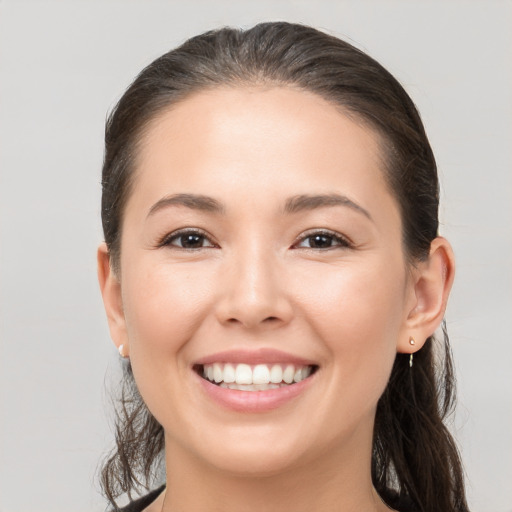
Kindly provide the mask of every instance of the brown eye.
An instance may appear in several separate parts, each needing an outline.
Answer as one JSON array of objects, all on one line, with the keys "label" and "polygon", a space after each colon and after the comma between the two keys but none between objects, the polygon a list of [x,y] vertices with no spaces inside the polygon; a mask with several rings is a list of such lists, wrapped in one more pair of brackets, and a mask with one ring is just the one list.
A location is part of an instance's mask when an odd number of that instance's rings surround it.
[{"label": "brown eye", "polygon": [[344,238],[339,235],[333,233],[327,232],[318,232],[305,236],[296,246],[301,248],[320,249],[328,249],[336,247],[349,247],[350,245]]},{"label": "brown eye", "polygon": [[208,247],[214,247],[214,245],[203,233],[192,230],[171,234],[160,244],[163,246],[170,246],[185,249],[193,250]]},{"label": "brown eye", "polygon": [[313,248],[327,248],[332,246],[333,242],[333,238],[329,236],[323,235],[316,235],[308,237],[309,242],[309,246]]}]

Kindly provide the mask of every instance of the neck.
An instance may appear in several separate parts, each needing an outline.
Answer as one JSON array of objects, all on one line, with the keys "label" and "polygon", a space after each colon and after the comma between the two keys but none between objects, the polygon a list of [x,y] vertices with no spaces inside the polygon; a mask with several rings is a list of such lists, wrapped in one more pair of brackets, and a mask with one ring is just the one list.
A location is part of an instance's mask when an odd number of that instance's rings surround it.
[{"label": "neck", "polygon": [[374,512],[390,511],[379,498],[372,485],[370,468],[371,460],[371,436],[366,450],[354,449],[355,445],[361,447],[359,442],[344,449],[326,449],[325,454],[315,455],[314,462],[305,460],[285,470],[266,475],[234,474],[209,465],[166,438],[167,487],[163,512],[256,512],[280,510],[292,510],[296,512]]}]

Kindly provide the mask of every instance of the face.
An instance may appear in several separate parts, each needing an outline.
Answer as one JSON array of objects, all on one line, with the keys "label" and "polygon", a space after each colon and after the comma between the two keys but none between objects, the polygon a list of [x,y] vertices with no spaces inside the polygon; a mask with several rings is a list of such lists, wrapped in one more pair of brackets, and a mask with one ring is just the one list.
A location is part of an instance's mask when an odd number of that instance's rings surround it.
[{"label": "face", "polygon": [[221,88],[196,94],[171,108],[152,122],[144,136],[136,168],[135,185],[126,206],[121,243],[120,302],[122,306],[122,340],[128,348],[136,382],[150,410],[166,431],[166,449],[222,470],[264,475],[319,459],[369,451],[376,405],[387,383],[399,341],[403,339],[412,296],[403,249],[399,209],[385,182],[378,136],[317,95],[288,88]]}]

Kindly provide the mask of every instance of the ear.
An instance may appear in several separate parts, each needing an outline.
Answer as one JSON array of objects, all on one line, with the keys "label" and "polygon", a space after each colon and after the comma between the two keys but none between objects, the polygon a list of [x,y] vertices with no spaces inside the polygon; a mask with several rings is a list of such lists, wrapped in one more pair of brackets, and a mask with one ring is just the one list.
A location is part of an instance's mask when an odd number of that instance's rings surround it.
[{"label": "ear", "polygon": [[453,251],[448,241],[442,237],[437,237],[431,244],[430,252],[427,260],[420,262],[415,268],[412,273],[411,293],[407,308],[407,315],[397,347],[398,352],[405,353],[412,353],[420,349],[428,338],[435,332],[443,320],[449,294],[454,280],[455,266]]},{"label": "ear", "polygon": [[110,264],[110,256],[106,244],[102,243],[99,247],[97,252],[98,278],[109,327],[111,338],[123,357],[128,356],[128,340],[122,300],[121,285]]}]

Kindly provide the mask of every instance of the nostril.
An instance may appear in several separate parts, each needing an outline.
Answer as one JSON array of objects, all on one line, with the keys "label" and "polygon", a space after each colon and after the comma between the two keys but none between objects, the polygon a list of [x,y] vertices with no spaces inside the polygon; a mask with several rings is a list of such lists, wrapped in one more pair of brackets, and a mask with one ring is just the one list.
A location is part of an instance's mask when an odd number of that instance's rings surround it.
[{"label": "nostril", "polygon": [[[265,318],[264,317],[263,322],[272,322],[279,321],[279,318],[275,316],[271,316],[269,317]],[[227,321],[230,323],[242,323],[242,321],[236,318],[229,318]]]}]

